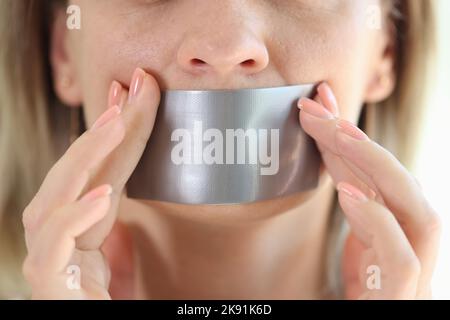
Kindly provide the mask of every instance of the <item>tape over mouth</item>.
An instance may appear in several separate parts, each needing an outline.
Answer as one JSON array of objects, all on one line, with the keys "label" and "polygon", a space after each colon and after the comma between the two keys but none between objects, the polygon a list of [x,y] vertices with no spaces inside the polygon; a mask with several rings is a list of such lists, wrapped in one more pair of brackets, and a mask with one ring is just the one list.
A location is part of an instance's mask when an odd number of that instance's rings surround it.
[{"label": "tape over mouth", "polygon": [[161,92],[161,100],[152,134],[137,166],[127,184],[127,193],[130,198],[189,204],[238,204],[272,199],[310,190],[317,187],[319,178],[320,154],[313,139],[306,134],[299,124],[297,102],[300,97],[311,97],[315,87],[314,83],[267,88],[228,90],[170,90]]}]

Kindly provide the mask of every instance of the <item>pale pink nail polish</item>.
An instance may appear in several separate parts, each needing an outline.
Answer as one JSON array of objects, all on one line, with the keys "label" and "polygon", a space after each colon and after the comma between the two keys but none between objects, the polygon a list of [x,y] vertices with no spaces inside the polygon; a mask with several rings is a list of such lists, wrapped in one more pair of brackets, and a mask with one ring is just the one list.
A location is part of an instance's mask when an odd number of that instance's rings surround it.
[{"label": "pale pink nail polish", "polygon": [[93,131],[98,129],[103,126],[107,123],[112,120],[121,113],[121,110],[119,106],[115,105],[104,112],[95,122],[92,126],[90,130]]},{"label": "pale pink nail polish", "polygon": [[336,124],[337,129],[341,132],[357,140],[363,141],[368,140],[369,140],[368,136],[360,129],[356,126],[347,120],[339,119]]},{"label": "pale pink nail polish", "polygon": [[116,81],[113,81],[110,87],[109,96],[108,100],[109,106],[119,105],[121,101],[120,102],[121,98],[122,88],[121,84]]},{"label": "pale pink nail polish", "polygon": [[137,96],[142,86],[145,75],[145,73],[142,69],[138,68],[134,71],[130,87],[129,97],[129,101],[130,100]]},{"label": "pale pink nail polish", "polygon": [[298,102],[297,106],[300,110],[305,112],[316,117],[323,119],[333,119],[335,118],[333,114],[324,107],[318,103],[308,98],[301,98]]},{"label": "pale pink nail polish", "polygon": [[352,199],[363,202],[368,201],[368,199],[366,195],[361,191],[357,188],[350,184],[345,182],[340,182],[337,186],[337,190],[346,194],[352,198]]},{"label": "pale pink nail polish", "polygon": [[337,117],[339,117],[339,111],[338,107],[337,100],[332,90],[329,85],[325,82],[324,82],[319,85],[318,89],[319,94],[325,96],[330,103],[332,107],[332,108],[331,112]]}]

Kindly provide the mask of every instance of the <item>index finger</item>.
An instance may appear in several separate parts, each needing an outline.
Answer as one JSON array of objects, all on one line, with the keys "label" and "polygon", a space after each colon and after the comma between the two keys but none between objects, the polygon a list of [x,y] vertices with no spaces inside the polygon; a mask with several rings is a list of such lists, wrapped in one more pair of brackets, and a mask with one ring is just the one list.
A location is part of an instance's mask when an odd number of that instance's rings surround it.
[{"label": "index finger", "polygon": [[25,227],[30,228],[39,225],[40,221],[45,218],[47,214],[57,208],[74,201],[79,197],[89,179],[90,171],[118,146],[124,138],[125,130],[124,124],[118,109],[113,107],[109,109],[98,120],[103,121],[111,120],[102,126],[92,130],[88,130],[74,142],[50,170],[36,195],[27,207],[24,212],[23,220]]}]

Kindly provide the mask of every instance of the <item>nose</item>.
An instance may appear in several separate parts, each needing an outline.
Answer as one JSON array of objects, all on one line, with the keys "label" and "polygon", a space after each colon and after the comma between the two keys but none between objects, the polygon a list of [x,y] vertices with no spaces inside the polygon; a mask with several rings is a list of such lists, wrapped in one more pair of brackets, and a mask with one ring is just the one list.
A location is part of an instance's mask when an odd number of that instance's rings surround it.
[{"label": "nose", "polygon": [[265,69],[269,62],[269,54],[266,45],[261,37],[256,34],[254,28],[245,25],[244,21],[225,22],[222,16],[221,22],[217,23],[211,22],[201,27],[201,31],[195,31],[187,32],[178,50],[177,57],[177,61],[179,65],[184,71],[193,75],[208,74],[225,77],[233,73],[244,75],[253,75]]}]

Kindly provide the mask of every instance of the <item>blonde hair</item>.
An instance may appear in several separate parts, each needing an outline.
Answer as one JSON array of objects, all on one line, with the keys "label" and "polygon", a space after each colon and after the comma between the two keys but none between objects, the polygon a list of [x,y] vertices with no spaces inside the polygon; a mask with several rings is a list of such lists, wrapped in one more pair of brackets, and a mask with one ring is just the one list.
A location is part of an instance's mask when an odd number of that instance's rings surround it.
[{"label": "blonde hair", "polygon": [[[21,218],[21,213],[37,191],[44,177],[65,146],[64,142],[68,135],[68,108],[61,108],[52,89],[52,80],[48,57],[49,37],[54,6],[64,4],[63,0],[3,0],[0,4],[0,115],[0,175],[2,179],[0,190],[0,298],[11,298],[27,295],[28,290],[21,274],[21,266],[25,253],[24,239]],[[376,105],[364,106],[360,124],[370,136],[388,148],[409,168],[412,164],[415,144],[419,136],[419,128],[426,88],[433,49],[434,21],[432,0],[423,1],[409,0],[402,1],[392,0],[399,14],[394,16],[397,33],[397,71],[398,83],[393,94],[385,101]],[[334,214],[330,223],[331,232],[330,243],[337,243],[333,240],[343,231],[340,215]],[[333,286],[337,286],[336,277],[330,277]],[[338,270],[335,265],[327,269]],[[333,254],[340,251],[332,249]],[[329,261],[337,262],[335,257]]]}]

